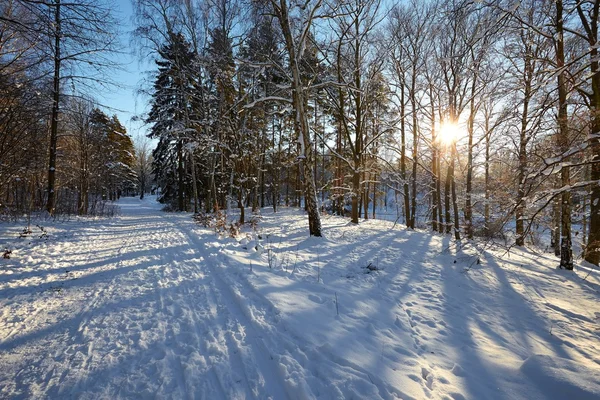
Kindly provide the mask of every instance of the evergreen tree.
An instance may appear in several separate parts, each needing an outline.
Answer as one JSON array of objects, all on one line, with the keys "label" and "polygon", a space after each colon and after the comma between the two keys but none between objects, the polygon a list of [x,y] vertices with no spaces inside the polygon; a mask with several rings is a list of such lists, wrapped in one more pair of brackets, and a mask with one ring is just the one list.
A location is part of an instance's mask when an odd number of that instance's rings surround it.
[{"label": "evergreen tree", "polygon": [[189,136],[194,108],[193,93],[197,83],[194,71],[196,58],[189,45],[181,33],[170,32],[168,42],[159,51],[160,59],[156,61],[158,68],[158,73],[155,80],[151,103],[151,109],[146,121],[153,124],[149,134],[149,138],[157,138],[159,142],[153,154],[153,171],[161,188],[162,194],[160,201],[165,202],[172,202],[177,201],[177,209],[183,212],[186,208],[185,198],[186,168],[186,162],[184,152],[184,143]]}]

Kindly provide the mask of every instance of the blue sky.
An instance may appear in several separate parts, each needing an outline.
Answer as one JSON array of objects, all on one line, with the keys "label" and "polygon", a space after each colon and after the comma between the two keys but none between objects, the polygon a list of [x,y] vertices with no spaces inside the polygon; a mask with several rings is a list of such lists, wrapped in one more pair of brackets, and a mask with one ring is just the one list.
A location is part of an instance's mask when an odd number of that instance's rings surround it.
[{"label": "blue sky", "polygon": [[122,25],[119,27],[122,33],[123,54],[116,56],[115,60],[122,65],[122,70],[110,71],[111,77],[118,84],[109,90],[105,90],[95,94],[103,105],[111,108],[106,110],[109,115],[116,114],[134,140],[138,140],[138,137],[145,135],[148,128],[141,122],[131,120],[135,116],[143,116],[146,106],[147,99],[136,93],[144,76],[144,71],[148,70],[148,65],[141,62],[133,53],[133,49],[129,47],[131,33],[133,26],[131,22],[132,10],[131,0],[115,0],[116,9],[115,14]]}]

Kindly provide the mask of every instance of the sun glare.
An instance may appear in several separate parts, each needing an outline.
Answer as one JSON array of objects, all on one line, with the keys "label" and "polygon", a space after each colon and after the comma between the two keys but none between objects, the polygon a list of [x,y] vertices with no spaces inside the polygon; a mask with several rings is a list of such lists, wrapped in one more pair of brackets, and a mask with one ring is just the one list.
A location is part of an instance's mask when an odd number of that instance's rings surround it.
[{"label": "sun glare", "polygon": [[456,123],[447,121],[442,123],[439,130],[437,137],[437,141],[441,144],[445,146],[449,146],[456,142],[459,137],[460,133],[459,127]]}]

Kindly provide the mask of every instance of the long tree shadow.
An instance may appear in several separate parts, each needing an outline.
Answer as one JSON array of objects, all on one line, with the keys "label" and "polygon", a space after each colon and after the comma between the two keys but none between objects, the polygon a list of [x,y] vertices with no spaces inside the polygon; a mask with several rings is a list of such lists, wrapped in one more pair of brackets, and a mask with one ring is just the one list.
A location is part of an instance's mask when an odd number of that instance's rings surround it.
[{"label": "long tree shadow", "polygon": [[[103,280],[111,279],[116,276],[126,274],[134,270],[149,266],[144,258],[157,255],[154,249],[131,252],[106,259],[66,267],[71,273],[76,272],[80,272],[114,264],[122,264],[141,259],[141,263],[102,270],[79,276],[73,279],[69,278],[61,281],[41,282],[42,283],[34,282],[30,285],[22,285],[0,289],[0,298],[10,298],[14,296],[34,291],[38,292],[52,289],[56,287],[60,284],[63,288],[73,288],[92,285]],[[0,282],[6,282],[16,281],[32,277],[47,277],[53,274],[64,275],[65,267],[56,269],[24,272],[6,276],[11,279]],[[186,245],[178,245],[176,246],[164,247],[163,250],[175,251],[187,249]]]},{"label": "long tree shadow", "polygon": [[[139,310],[158,307],[159,297],[168,298],[182,295],[182,288],[200,288],[206,278],[188,280],[167,288],[155,288],[135,297],[127,297],[122,294],[112,298],[85,313],[79,314],[62,320],[48,327],[7,341],[0,344],[0,351],[6,355],[20,347],[30,347],[39,349],[34,353],[26,352],[27,358],[19,371],[6,364],[2,369],[6,374],[11,371],[16,386],[22,392],[15,398],[31,398],[40,387],[47,387],[44,396],[51,398],[77,397],[83,393],[94,393],[99,396],[112,398],[121,397],[154,396],[159,388],[165,395],[169,395],[169,389],[178,389],[166,387],[175,377],[161,377],[154,364],[165,357],[165,351],[175,348],[179,350],[184,347],[189,348],[194,344],[189,342],[190,332],[180,332],[181,337],[164,337],[161,341],[153,343],[140,343],[133,347],[139,350],[124,357],[117,354],[105,359],[100,368],[92,367],[91,371],[83,381],[77,382],[76,387],[66,387],[66,375],[78,372],[66,369],[58,380],[49,381],[52,377],[40,370],[47,366],[49,359],[64,358],[65,355],[56,353],[55,343],[65,346],[63,339],[71,340],[78,337],[82,322],[89,317],[99,321],[110,316],[116,321],[129,310]],[[208,315],[202,314],[202,326],[211,326],[211,320]],[[118,339],[131,343],[134,337],[126,336]],[[214,377],[210,375],[209,380],[214,383]],[[158,378],[159,382],[154,382],[152,378]],[[43,348],[38,344],[47,344]],[[127,333],[119,332],[122,336]],[[194,336],[198,332],[191,332]],[[184,354],[177,354],[179,358]]]},{"label": "long tree shadow", "polygon": [[[487,341],[523,360],[543,350],[555,357],[571,359],[570,355],[561,344],[560,340],[550,334],[549,321],[540,315],[540,311],[532,308],[531,301],[515,290],[506,273],[494,260],[490,260],[485,270],[493,275],[497,282],[494,292],[490,293],[490,281],[474,280],[454,264],[444,265],[442,272],[443,291],[445,298],[443,313],[450,334],[443,340],[456,351],[456,363],[460,368],[468,393],[468,398],[493,398],[536,397],[540,394],[519,393],[518,387],[526,390],[525,378],[517,372],[521,365],[500,365],[494,362],[495,355],[493,348],[486,348]],[[460,277],[465,277],[459,287]]]}]

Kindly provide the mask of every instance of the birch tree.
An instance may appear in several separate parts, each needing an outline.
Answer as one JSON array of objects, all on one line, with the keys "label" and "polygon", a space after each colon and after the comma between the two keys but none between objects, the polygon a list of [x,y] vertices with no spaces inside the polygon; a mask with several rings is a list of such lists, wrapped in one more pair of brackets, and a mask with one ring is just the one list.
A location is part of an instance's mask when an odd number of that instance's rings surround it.
[{"label": "birch tree", "polygon": [[308,217],[310,235],[320,237],[322,232],[320,213],[318,208],[312,158],[313,154],[313,144],[311,138],[306,106],[308,102],[309,91],[306,83],[301,77],[301,62],[306,49],[308,36],[316,19],[323,17],[319,13],[323,5],[323,0],[316,0],[305,2],[298,2],[294,0],[268,0],[279,23],[284,40],[289,64],[289,73],[286,77],[290,85],[292,93],[292,104],[294,115],[294,128],[300,147],[298,158],[302,165],[304,184],[304,192]]}]

